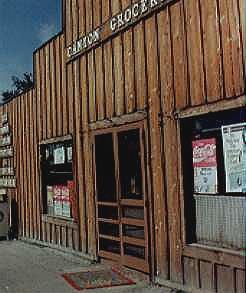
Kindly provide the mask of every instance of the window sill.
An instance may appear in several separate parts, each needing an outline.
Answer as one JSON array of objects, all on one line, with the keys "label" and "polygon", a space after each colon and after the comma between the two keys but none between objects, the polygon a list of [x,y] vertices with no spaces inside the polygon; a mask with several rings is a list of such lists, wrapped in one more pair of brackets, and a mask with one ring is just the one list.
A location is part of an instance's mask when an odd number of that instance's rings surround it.
[{"label": "window sill", "polygon": [[40,142],[39,141],[39,145],[43,145],[55,143],[60,143],[65,142],[69,140],[72,140],[73,138],[73,137],[70,133],[69,135],[58,137],[51,138],[46,140],[44,140]]},{"label": "window sill", "polygon": [[236,250],[216,247],[195,243],[191,243],[193,244],[186,244],[183,248],[183,256],[195,258],[200,259],[206,261],[210,261],[214,263],[222,264],[223,265],[234,266],[240,269],[245,269],[245,250]]},{"label": "window sill", "polygon": [[78,223],[75,222],[73,218],[68,218],[60,216],[54,216],[45,214],[43,215],[42,216],[42,221],[46,223],[54,224],[66,227],[71,227],[69,228],[77,229],[78,227]]}]

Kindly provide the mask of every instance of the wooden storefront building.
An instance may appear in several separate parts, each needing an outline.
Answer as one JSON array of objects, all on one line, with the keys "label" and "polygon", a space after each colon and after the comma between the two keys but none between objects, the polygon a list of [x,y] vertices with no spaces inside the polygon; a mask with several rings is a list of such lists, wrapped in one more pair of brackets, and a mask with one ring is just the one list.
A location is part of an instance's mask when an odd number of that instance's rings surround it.
[{"label": "wooden storefront building", "polygon": [[[236,194],[227,193],[225,187],[225,176],[220,126],[245,122],[245,49],[244,0],[63,0],[62,31],[34,52],[34,88],[18,97],[0,108],[0,115],[7,113],[12,135],[14,154],[11,165],[16,171],[17,187],[8,194],[17,200],[19,220],[19,234],[24,238],[74,250],[92,259],[106,258],[149,274],[157,282],[195,292],[245,293],[245,264],[243,246],[226,241],[198,236],[198,201],[194,195],[192,156],[192,143],[196,138],[217,139],[218,173],[217,191],[206,201],[211,202],[220,196],[239,199],[245,197],[245,190]],[[215,219],[208,213],[203,225],[209,230]],[[243,226],[239,217],[236,227],[241,226],[243,232]],[[73,200],[66,201],[68,190]],[[238,207],[231,204],[232,211]]]}]

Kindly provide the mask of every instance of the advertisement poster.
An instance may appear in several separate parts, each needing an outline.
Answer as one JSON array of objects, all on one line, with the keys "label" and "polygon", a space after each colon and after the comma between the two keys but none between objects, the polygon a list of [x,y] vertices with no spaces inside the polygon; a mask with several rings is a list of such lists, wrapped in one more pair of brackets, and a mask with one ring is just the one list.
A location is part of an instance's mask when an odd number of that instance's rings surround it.
[{"label": "advertisement poster", "polygon": [[242,124],[237,124],[225,126],[222,126],[223,150],[224,154],[224,158],[226,178],[226,192],[233,192],[231,193],[240,192],[246,192],[246,142],[245,135],[246,123],[240,123]]},{"label": "advertisement poster", "polygon": [[60,148],[56,148],[54,151],[54,162],[55,166],[57,164],[64,164],[65,162],[65,148],[63,147],[58,147]]},{"label": "advertisement poster", "polygon": [[57,185],[53,187],[54,201],[54,214],[57,216],[62,216],[62,186]]},{"label": "advertisement poster", "polygon": [[210,139],[204,139],[196,140],[192,142],[193,152],[193,157],[194,179],[194,192],[196,193],[209,194],[213,194],[217,193],[217,169],[216,146],[216,141],[215,137]]},{"label": "advertisement poster", "polygon": [[62,189],[62,196],[63,206],[62,215],[65,217],[69,217],[70,219],[71,215],[71,204],[70,199],[69,188],[67,186],[63,186]]}]

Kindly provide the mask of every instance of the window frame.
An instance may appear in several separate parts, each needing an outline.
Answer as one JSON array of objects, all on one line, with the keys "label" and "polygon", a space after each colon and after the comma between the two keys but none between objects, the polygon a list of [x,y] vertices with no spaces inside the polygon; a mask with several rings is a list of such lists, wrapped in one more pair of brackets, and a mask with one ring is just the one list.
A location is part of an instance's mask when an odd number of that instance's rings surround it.
[{"label": "window frame", "polygon": [[[185,136],[183,132],[184,128],[184,124],[189,120],[194,121],[200,118],[208,117],[210,120],[211,115],[215,115],[219,114],[223,116],[225,113],[229,113],[231,111],[240,111],[244,114],[246,113],[246,109],[240,105],[239,107],[222,109],[214,111],[208,112],[196,112],[195,110],[193,114],[191,110],[188,115],[181,115],[183,114],[177,115],[178,121],[178,137],[180,146],[179,150],[180,166],[180,188],[182,212],[182,228],[183,250],[187,247],[194,246],[203,246],[203,244],[198,243],[196,239],[192,241],[191,240],[188,234],[188,230],[190,225],[189,221],[187,221],[187,194],[191,193],[190,197],[193,197],[195,193],[194,190],[194,178],[193,161],[192,152],[188,159],[184,155],[184,136]],[[216,146],[218,143],[218,137],[220,137],[220,146],[222,150],[217,150],[217,161],[219,160],[218,151],[219,151],[222,156],[222,159],[220,165],[218,163],[218,169],[222,167],[222,175],[217,174],[218,178],[218,185],[219,185],[224,184],[223,190],[218,186],[218,191],[216,194],[211,194],[210,196],[214,196],[242,197],[246,198],[246,193],[244,192],[234,193],[226,192],[226,181],[224,161],[223,144],[222,131],[221,133],[221,127],[214,129],[215,133],[217,130],[216,141]],[[192,186],[188,191],[185,185],[185,173],[187,169],[187,161],[190,161],[188,170],[192,170],[192,175],[190,181],[192,182]],[[225,246],[217,246],[212,244],[204,245],[204,246],[214,250],[228,249],[230,251],[237,253],[237,249],[224,247]],[[238,122],[237,118],[233,123],[226,123],[221,125],[229,125],[241,123],[246,123],[246,116],[244,116],[244,121],[241,117]],[[191,133],[189,137],[191,148],[192,151],[192,141],[195,139],[194,138]],[[196,234],[196,223],[194,223],[192,229],[194,230],[193,233]],[[221,183],[221,179],[220,176],[224,176],[223,183]],[[209,134],[208,137],[201,137],[197,139],[209,138]],[[191,208],[195,210],[195,204]],[[214,135],[210,137],[216,137]],[[196,220],[196,213],[195,218]]]},{"label": "window frame", "polygon": [[[48,211],[47,185],[48,186],[44,181],[43,172],[43,168],[42,163],[43,165],[42,157],[42,153],[46,151],[42,149],[50,145],[55,145],[64,144],[65,148],[65,159],[67,162],[67,147],[65,146],[71,145],[72,149],[71,173],[72,178],[75,196],[75,207],[77,215],[78,215],[78,200],[76,191],[75,180],[75,166],[74,162],[75,156],[74,151],[75,153],[74,146],[75,148],[74,140],[72,135],[65,135],[67,136],[56,137],[41,141],[38,146],[39,156],[39,166],[40,182],[41,204],[41,213],[43,218],[51,218],[68,222],[77,222],[72,213],[72,206],[71,204],[70,210],[71,215],[72,216],[68,217],[61,215],[49,214]],[[68,162],[64,163],[68,165]]]}]

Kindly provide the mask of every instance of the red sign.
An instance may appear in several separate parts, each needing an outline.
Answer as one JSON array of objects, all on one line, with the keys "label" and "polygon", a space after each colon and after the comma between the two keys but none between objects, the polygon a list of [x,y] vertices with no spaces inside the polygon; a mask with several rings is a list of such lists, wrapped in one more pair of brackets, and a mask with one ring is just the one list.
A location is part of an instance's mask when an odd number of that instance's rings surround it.
[{"label": "red sign", "polygon": [[205,139],[197,140],[192,142],[193,150],[193,157],[194,179],[194,192],[197,193],[213,194],[217,193],[217,169],[216,146],[216,141],[215,137],[210,139]]},{"label": "red sign", "polygon": [[213,139],[205,139],[193,141],[192,146],[193,144],[193,166],[196,167],[212,167],[217,166],[216,153],[216,142],[215,138],[211,138]]}]

